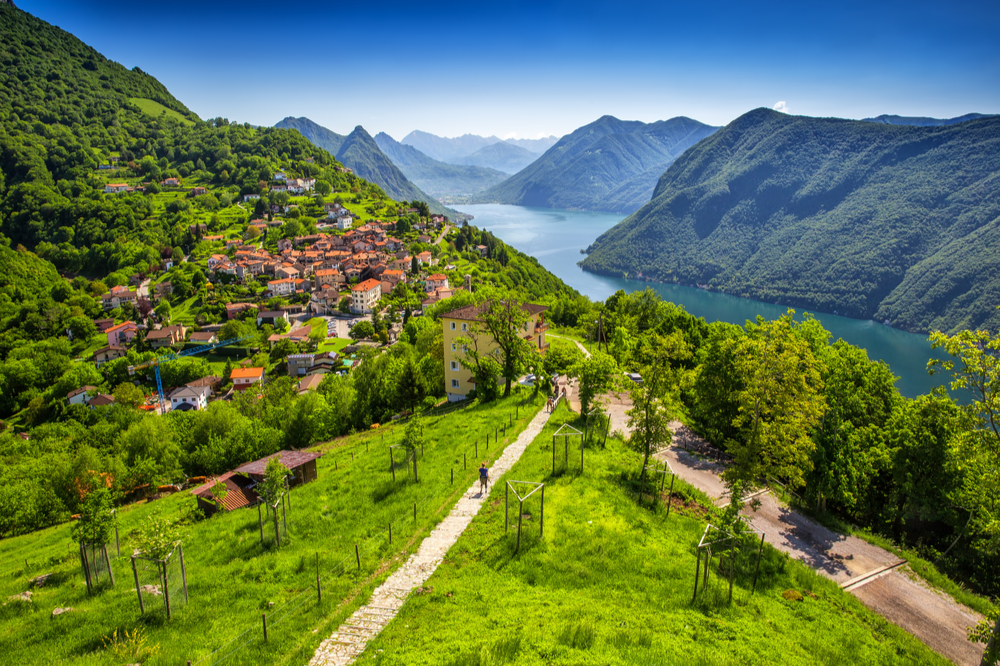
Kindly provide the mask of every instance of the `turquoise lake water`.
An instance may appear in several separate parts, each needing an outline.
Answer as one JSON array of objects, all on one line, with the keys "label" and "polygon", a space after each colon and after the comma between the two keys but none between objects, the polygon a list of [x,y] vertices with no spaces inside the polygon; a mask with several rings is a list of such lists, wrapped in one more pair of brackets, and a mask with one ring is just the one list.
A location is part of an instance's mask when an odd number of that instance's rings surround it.
[{"label": "turquoise lake water", "polygon": [[[595,300],[603,300],[619,289],[629,292],[652,287],[666,300],[683,306],[687,311],[708,321],[725,321],[741,325],[759,315],[772,320],[786,312],[787,307],[690,287],[613,278],[585,272],[576,264],[584,257],[579,251],[590,245],[597,237],[622,219],[621,215],[503,205],[469,205],[453,207],[474,216],[474,224],[493,233],[506,243],[538,259],[547,269],[577,290]],[[812,313],[833,336],[865,349],[871,358],[885,361],[899,378],[897,385],[903,396],[914,397],[946,382],[943,376],[929,376],[926,370],[927,360],[936,355],[925,335],[909,333],[869,320],[861,320],[825,313]]]}]

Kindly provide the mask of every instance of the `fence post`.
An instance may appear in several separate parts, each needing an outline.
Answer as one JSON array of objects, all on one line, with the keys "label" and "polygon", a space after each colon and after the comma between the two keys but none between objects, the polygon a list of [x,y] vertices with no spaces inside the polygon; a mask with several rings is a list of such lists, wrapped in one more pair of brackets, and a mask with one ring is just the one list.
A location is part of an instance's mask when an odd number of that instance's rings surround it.
[{"label": "fence post", "polygon": [[[318,604],[322,602],[321,582],[320,578],[319,559],[318,552],[316,552],[316,576],[317,588]],[[391,543],[391,537],[390,540]]]},{"label": "fence post", "polygon": [[509,485],[505,485],[505,535],[509,528]]},{"label": "fence post", "polygon": [[392,542],[392,530],[391,523],[388,524],[389,546]]},{"label": "fence post", "polygon": [[554,475],[555,469],[555,455],[556,437],[557,436],[553,435],[552,440],[552,472]]},{"label": "fence post", "polygon": [[396,480],[394,461],[392,449],[390,447],[389,451],[390,455],[390,467],[392,474],[394,484]]},{"label": "fence post", "polygon": [[357,567],[359,571],[361,569],[360,562],[360,557],[358,545],[357,544],[355,545],[356,555]]},{"label": "fence post", "polygon": [[265,643],[268,640],[267,627],[266,613],[262,613],[262,617],[263,631],[264,639]]},{"label": "fence post", "polygon": [[354,459],[354,455],[353,450],[352,452],[350,452],[351,456],[351,460],[353,463]]},{"label": "fence post", "polygon": [[117,515],[116,518],[115,528],[116,542],[116,554],[119,558],[121,554],[120,552],[120,548],[119,529],[117,523]]},{"label": "fence post", "polygon": [[697,551],[696,572],[694,589],[694,593],[692,599],[692,604],[696,599],[700,575],[701,557],[701,550],[700,547]]},{"label": "fence post", "polygon": [[84,544],[81,540],[80,545],[80,553],[81,567],[85,576],[85,580],[88,592],[90,595],[92,586],[87,561],[87,559]]},{"label": "fence post", "polygon": [[178,547],[180,562],[182,578],[182,582],[185,598],[185,604],[189,601],[187,585],[186,578],[186,569],[183,554],[182,545],[178,545]]},{"label": "fence post", "polygon": [[759,572],[760,561],[762,554],[762,552],[765,536],[762,532],[758,556],[752,588],[752,594],[754,594]]},{"label": "fence post", "polygon": [[474,443],[476,458],[478,461],[478,443]]},{"label": "fence post", "polygon": [[416,522],[417,518],[417,503],[414,503],[413,508],[414,521]]},{"label": "fence post", "polygon": [[523,501],[519,501],[519,514],[518,521],[517,540],[515,553],[518,553],[520,544],[522,523],[523,519]]},{"label": "fence post", "polygon": [[136,565],[135,560],[134,554],[131,558],[132,566],[136,587],[136,591],[139,599],[140,613],[143,614],[145,613],[143,601],[138,578]]},{"label": "fence post", "polygon": [[158,560],[158,569],[161,574],[162,590],[164,598],[168,621],[172,618],[168,583],[166,571],[166,562],[162,560]]},{"label": "fence post", "polygon": [[455,483],[454,482],[454,469],[452,466],[451,471],[451,484]]},{"label": "fence post", "polygon": [[541,500],[540,523],[540,537],[543,537],[544,533],[544,484],[541,489]]},{"label": "fence post", "polygon": [[667,503],[667,510],[666,517],[669,518],[672,502],[672,492],[674,487],[674,483],[676,478],[676,474],[672,474],[670,490],[668,494]]},{"label": "fence post", "polygon": [[730,541],[731,547],[729,581],[729,598],[728,603],[731,604],[732,602],[733,586],[735,570],[735,555],[736,549],[735,536],[733,536]]},{"label": "fence post", "polygon": [[464,467],[464,469],[467,469],[467,453],[463,453]]},{"label": "fence post", "polygon": [[260,538],[262,545],[264,541],[263,523],[262,518],[262,509],[263,501],[258,501],[258,514],[260,534]]}]

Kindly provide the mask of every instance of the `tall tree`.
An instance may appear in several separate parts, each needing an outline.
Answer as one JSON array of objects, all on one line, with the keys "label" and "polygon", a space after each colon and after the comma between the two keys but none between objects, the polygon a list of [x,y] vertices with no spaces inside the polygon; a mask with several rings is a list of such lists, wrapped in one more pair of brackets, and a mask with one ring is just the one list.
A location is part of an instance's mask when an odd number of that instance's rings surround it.
[{"label": "tall tree", "polygon": [[794,487],[803,486],[805,472],[811,467],[810,456],[815,446],[810,436],[822,416],[825,409],[819,365],[808,342],[798,334],[793,309],[775,321],[766,321],[758,315],[756,323],[747,322],[745,337],[729,340],[735,347],[733,351],[734,371],[744,386],[736,395],[738,412],[732,423],[739,435],[726,443],[734,462],[721,476],[729,489],[731,500],[726,519],[729,523],[736,520],[746,495],[755,491],[767,477],[781,477]]},{"label": "tall tree", "polygon": [[521,374],[533,351],[530,343],[522,337],[530,317],[522,303],[493,287],[485,287],[476,292],[477,317],[470,325],[469,335],[461,339],[469,365],[474,368],[478,393],[480,389],[480,371],[485,370],[487,359],[492,356],[499,368],[499,375],[505,379],[504,396],[509,396],[512,382]]}]

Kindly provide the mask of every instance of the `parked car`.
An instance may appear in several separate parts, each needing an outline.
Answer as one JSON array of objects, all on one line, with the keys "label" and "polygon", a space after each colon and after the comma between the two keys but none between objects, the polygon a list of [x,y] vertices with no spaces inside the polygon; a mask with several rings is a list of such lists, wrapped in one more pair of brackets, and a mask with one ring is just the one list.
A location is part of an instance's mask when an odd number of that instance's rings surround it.
[{"label": "parked car", "polygon": [[519,383],[525,386],[533,386],[537,378],[534,374],[529,374]]},{"label": "parked car", "polygon": [[639,373],[625,373],[626,376],[638,385],[643,385],[643,379]]}]

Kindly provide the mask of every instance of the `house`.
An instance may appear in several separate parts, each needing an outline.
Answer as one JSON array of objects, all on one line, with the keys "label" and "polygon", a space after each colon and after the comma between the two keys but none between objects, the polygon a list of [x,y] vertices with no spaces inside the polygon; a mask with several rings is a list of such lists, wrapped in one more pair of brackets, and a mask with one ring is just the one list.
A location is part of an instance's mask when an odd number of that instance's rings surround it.
[{"label": "house", "polygon": [[67,394],[67,402],[71,405],[82,405],[86,403],[90,396],[97,392],[97,388],[89,385],[85,385]]},{"label": "house", "polygon": [[314,365],[307,369],[307,375],[323,375],[333,373],[343,369],[343,362],[337,358],[336,353],[331,353],[331,356],[322,357],[317,359]]},{"label": "house", "polygon": [[257,322],[258,328],[264,324],[269,324],[275,327],[280,322],[288,323],[286,312],[283,310],[269,310],[265,311],[260,311],[257,318]]},{"label": "house", "polygon": [[314,272],[315,289],[320,289],[326,286],[331,286],[338,282],[337,278],[341,273],[335,269],[321,269]]},{"label": "house", "polygon": [[104,193],[113,194],[124,192],[128,192],[127,191],[129,187],[127,183],[116,183],[112,184],[106,184],[104,188]]},{"label": "house", "polygon": [[324,375],[318,374],[310,374],[301,378],[298,384],[298,393],[301,394],[311,391],[318,390],[319,386],[324,379]]},{"label": "house", "polygon": [[207,345],[219,341],[215,332],[193,332],[189,338],[189,342],[201,345]]},{"label": "house", "polygon": [[267,462],[276,457],[289,471],[292,475],[288,486],[293,487],[317,479],[317,471],[316,460],[323,455],[317,452],[295,451],[283,450],[257,461],[240,466],[234,472],[249,476],[252,480],[263,481]]},{"label": "house", "polygon": [[255,201],[260,199],[260,195],[258,194],[247,194],[243,196],[243,201],[244,203],[252,201]]},{"label": "house", "polygon": [[449,285],[447,276],[443,274],[433,274],[428,276],[425,283],[425,291],[429,293],[442,288],[447,289]]},{"label": "house", "polygon": [[221,383],[221,377],[210,375],[188,383],[184,386],[193,388],[206,387],[209,389],[210,394],[215,392]]},{"label": "house", "polygon": [[108,329],[114,326],[114,320],[110,318],[103,319],[97,319],[93,321],[94,324],[98,332],[103,333]]},{"label": "house", "polygon": [[[496,343],[492,337],[479,323],[479,318],[489,303],[469,305],[444,314],[440,317],[443,325],[445,377],[446,389],[449,401],[464,400],[475,387],[475,382],[471,370],[464,366],[464,347],[458,342],[458,338],[465,338],[475,341],[479,354],[486,355],[496,348]],[[545,342],[544,333],[548,328],[543,318],[543,314],[549,307],[535,304],[523,303],[519,305],[527,317],[522,337],[539,350],[543,351],[549,347]]]},{"label": "house", "polygon": [[105,310],[111,310],[117,308],[126,303],[136,304],[138,300],[138,296],[136,292],[132,292],[126,286],[117,286],[112,288],[109,292],[101,296],[102,304]]},{"label": "house", "polygon": [[248,303],[231,303],[226,305],[226,311],[227,319],[235,319],[239,314],[252,309],[259,309],[259,305]]},{"label": "house", "polygon": [[148,333],[145,340],[150,344],[152,348],[157,349],[174,345],[183,342],[185,338],[186,330],[182,325],[171,325]]},{"label": "house", "polygon": [[376,308],[381,297],[381,285],[380,281],[369,279],[351,287],[351,312],[358,314],[369,314]]},{"label": "house", "polygon": [[172,294],[172,281],[164,281],[156,285],[154,289],[155,293],[158,298],[163,298],[171,294]]},{"label": "house", "polygon": [[234,391],[244,391],[255,384],[264,384],[265,380],[264,369],[261,367],[249,367],[245,368],[234,369],[231,373],[230,379],[233,384]]},{"label": "house", "polygon": [[292,294],[294,291],[295,281],[291,278],[281,278],[281,279],[267,282],[269,292],[273,296],[286,296]]},{"label": "house", "polygon": [[104,332],[107,336],[109,346],[120,346],[131,342],[138,332],[138,326],[133,321],[127,321],[112,327],[111,327]]},{"label": "house", "polygon": [[417,255],[418,262],[422,265],[432,265],[432,253],[429,251],[424,251]]},{"label": "house", "polygon": [[173,187],[180,187],[181,183],[180,179],[172,177],[167,178],[160,182],[160,186]]},{"label": "house", "polygon": [[293,377],[305,376],[309,368],[313,366],[316,358],[316,354],[293,354],[288,356],[286,361],[289,375]]},{"label": "house", "polygon": [[170,406],[171,410],[204,410],[207,406],[208,398],[211,393],[211,386],[198,386],[194,387],[186,385],[173,392],[170,396]]},{"label": "house", "polygon": [[104,394],[99,394],[89,399],[85,402],[91,409],[101,407],[112,405],[115,399],[112,395]]},{"label": "house", "polygon": [[488,247],[484,245],[477,245],[476,248],[480,254],[481,257],[486,257],[488,252]]},{"label": "house", "polygon": [[100,368],[105,363],[126,356],[127,350],[119,345],[115,344],[101,348],[94,352],[94,360],[96,367]]},{"label": "house", "polygon": [[203,195],[207,194],[207,188],[200,186],[194,186],[190,191],[192,196],[196,196]]},{"label": "house", "polygon": [[[198,506],[206,516],[211,516],[220,510],[230,511],[255,505],[258,500],[258,495],[253,489],[256,485],[256,481],[245,475],[230,471],[210,480],[204,484],[192,490],[192,494],[198,498]],[[221,502],[217,502],[210,490],[220,481],[226,486],[227,491],[224,498]]]},{"label": "house", "polygon": [[285,173],[281,171],[277,171],[279,172],[275,172],[273,179],[275,181],[285,182],[287,178]]}]

